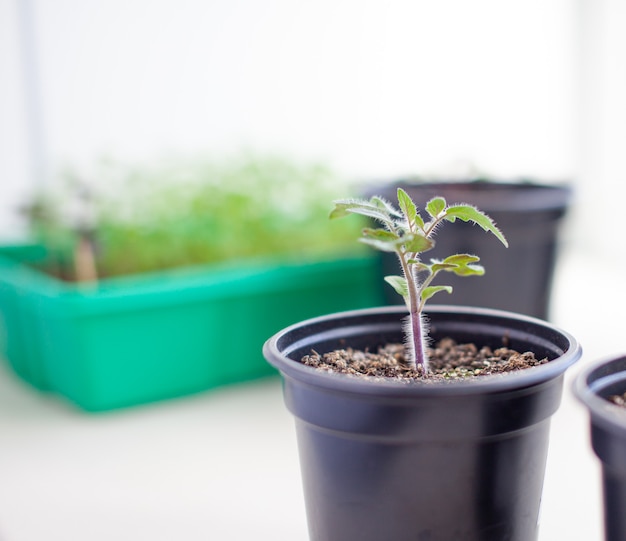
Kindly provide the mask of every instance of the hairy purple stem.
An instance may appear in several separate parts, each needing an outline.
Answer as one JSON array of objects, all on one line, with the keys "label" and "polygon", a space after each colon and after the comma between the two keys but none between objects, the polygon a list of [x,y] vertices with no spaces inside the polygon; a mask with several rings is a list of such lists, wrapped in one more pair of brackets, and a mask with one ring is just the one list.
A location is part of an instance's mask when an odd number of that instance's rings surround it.
[{"label": "hairy purple stem", "polygon": [[409,324],[411,347],[412,358],[409,360],[409,364],[415,368],[420,365],[425,373],[427,370],[427,358],[423,338],[423,324],[421,316],[420,307],[419,290],[416,283],[416,279],[409,264],[406,259],[406,254],[398,251],[398,255],[407,284],[409,300],[409,309],[410,319]]},{"label": "hairy purple stem", "polygon": [[413,350],[414,358],[416,366],[421,366],[425,374],[427,370],[427,358],[424,345],[423,334],[423,321],[420,313],[418,312],[411,311],[410,316],[411,336],[412,334]]}]

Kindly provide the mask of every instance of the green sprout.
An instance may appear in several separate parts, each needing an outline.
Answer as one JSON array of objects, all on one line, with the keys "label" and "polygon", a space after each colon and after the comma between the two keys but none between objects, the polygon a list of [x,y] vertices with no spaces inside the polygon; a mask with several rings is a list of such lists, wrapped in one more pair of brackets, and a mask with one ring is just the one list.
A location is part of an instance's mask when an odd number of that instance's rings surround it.
[{"label": "green sprout", "polygon": [[453,254],[442,260],[431,259],[429,264],[421,260],[421,254],[433,248],[435,244],[433,237],[439,225],[446,221],[454,222],[458,219],[476,224],[486,231],[492,233],[508,248],[508,243],[491,218],[473,206],[465,204],[448,205],[444,197],[435,197],[427,203],[425,209],[429,217],[427,222],[420,214],[414,202],[404,190],[399,188],[397,192],[399,210],[379,196],[374,196],[369,200],[349,199],[337,200],[330,216],[331,220],[353,214],[363,215],[380,223],[385,227],[363,229],[360,241],[384,252],[396,252],[404,276],[388,276],[384,279],[403,297],[409,311],[409,317],[405,331],[409,355],[408,364],[416,370],[419,365],[424,374],[428,371],[425,324],[422,312],[427,301],[441,290],[452,294],[452,286],[431,284],[436,275],[442,271],[451,272],[460,276],[484,275],[485,270],[479,263],[479,257],[468,254]]}]

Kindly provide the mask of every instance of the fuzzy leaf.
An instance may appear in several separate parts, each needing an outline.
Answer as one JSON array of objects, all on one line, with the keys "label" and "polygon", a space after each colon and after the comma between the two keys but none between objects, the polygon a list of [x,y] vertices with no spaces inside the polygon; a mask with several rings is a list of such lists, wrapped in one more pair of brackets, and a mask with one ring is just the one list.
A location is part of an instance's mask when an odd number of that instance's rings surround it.
[{"label": "fuzzy leaf", "polygon": [[400,208],[408,221],[409,225],[416,223],[417,211],[416,206],[408,194],[402,188],[398,188],[397,193],[398,200]]},{"label": "fuzzy leaf", "polygon": [[480,260],[478,256],[467,254],[455,254],[444,259],[443,264],[453,265],[451,268],[441,269],[453,272],[459,276],[482,275],[486,272],[483,266],[473,264]]},{"label": "fuzzy leaf", "polygon": [[379,228],[374,229],[372,228],[365,228],[361,231],[364,236],[380,240],[389,241],[397,241],[400,237],[396,234],[385,229]]},{"label": "fuzzy leaf", "polygon": [[374,238],[366,237],[360,237],[359,241],[376,249],[380,251],[387,252],[398,252],[398,245],[397,241],[386,240],[382,240]]},{"label": "fuzzy leaf", "polygon": [[451,286],[431,286],[424,289],[421,293],[421,298],[423,302],[431,298],[432,296],[441,291],[445,291],[451,294],[453,289]]},{"label": "fuzzy leaf", "polygon": [[435,261],[428,267],[432,273],[436,273],[440,271],[452,270],[457,267],[457,265],[443,262]]},{"label": "fuzzy leaf", "polygon": [[436,197],[427,202],[426,208],[427,212],[435,219],[446,207],[446,200],[442,197]]},{"label": "fuzzy leaf", "polygon": [[420,230],[424,230],[425,226],[425,223],[423,219],[420,215],[421,214],[416,214],[415,218],[415,222],[417,226]]},{"label": "fuzzy leaf", "polygon": [[378,208],[382,209],[387,212],[391,216],[398,218],[402,218],[402,214],[389,202],[382,198],[377,196],[373,196],[370,200],[370,203]]},{"label": "fuzzy leaf", "polygon": [[391,218],[386,212],[379,207],[367,201],[352,199],[334,201],[335,206],[329,215],[330,219],[334,219],[344,217],[353,214],[358,214],[366,216],[382,222],[388,224],[392,222]]},{"label": "fuzzy leaf", "polygon": [[443,263],[458,265],[464,265],[473,263],[477,262],[481,259],[477,256],[469,254],[455,254],[444,258]]},{"label": "fuzzy leaf", "polygon": [[407,282],[405,278],[401,276],[391,275],[392,276],[387,276],[383,279],[394,288],[394,290],[408,302],[409,294]]},{"label": "fuzzy leaf", "polygon": [[429,250],[435,246],[435,242],[424,235],[412,233],[409,233],[402,237],[402,240],[406,250],[409,252],[417,253],[421,253]]},{"label": "fuzzy leaf", "polygon": [[365,236],[360,239],[360,241],[373,247],[380,251],[389,252],[397,252],[402,244],[402,239],[396,234],[387,230],[379,228],[375,229],[369,228],[364,228],[361,233]]},{"label": "fuzzy leaf", "polygon": [[450,270],[459,276],[471,276],[473,275],[480,276],[485,274],[485,268],[479,265],[462,265]]},{"label": "fuzzy leaf", "polygon": [[508,243],[502,232],[497,227],[491,218],[481,211],[470,205],[451,205],[446,212],[446,220],[453,222],[458,218],[466,222],[470,221],[477,224],[485,230],[495,235],[504,245],[508,247]]}]

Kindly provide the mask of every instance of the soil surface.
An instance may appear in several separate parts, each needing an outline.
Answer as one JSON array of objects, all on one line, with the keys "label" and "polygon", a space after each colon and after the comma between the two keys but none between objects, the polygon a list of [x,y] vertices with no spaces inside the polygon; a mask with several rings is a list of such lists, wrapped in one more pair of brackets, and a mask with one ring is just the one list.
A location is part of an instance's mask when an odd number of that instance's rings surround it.
[{"label": "soil surface", "polygon": [[521,370],[549,362],[547,358],[538,360],[532,352],[521,353],[505,347],[493,350],[488,347],[478,348],[473,344],[459,344],[448,338],[440,341],[433,347],[428,349],[429,355],[429,370],[425,375],[421,368],[414,369],[407,366],[404,344],[391,344],[379,349],[377,353],[348,349],[337,350],[321,355],[315,352],[302,358],[302,363],[320,370],[336,372],[359,377],[383,378],[409,382],[417,380],[430,381],[448,381],[472,378]]}]

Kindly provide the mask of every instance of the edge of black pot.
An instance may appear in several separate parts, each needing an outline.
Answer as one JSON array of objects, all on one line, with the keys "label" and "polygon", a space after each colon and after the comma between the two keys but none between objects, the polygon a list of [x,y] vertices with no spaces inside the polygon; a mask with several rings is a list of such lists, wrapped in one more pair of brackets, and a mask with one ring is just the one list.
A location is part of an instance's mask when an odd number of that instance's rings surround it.
[{"label": "edge of black pot", "polygon": [[[476,394],[531,386],[557,377],[578,360],[582,354],[581,346],[572,335],[544,320],[511,312],[493,309],[450,305],[432,305],[424,310],[429,326],[429,333],[434,341],[452,334],[459,341],[473,342],[473,335],[487,333],[490,337],[487,345],[497,348],[503,345],[522,351],[532,350],[539,358],[547,357],[551,361],[540,366],[501,375],[483,376],[474,379],[451,382],[437,382],[425,384],[418,382],[408,384],[394,381],[365,381],[346,375],[326,373],[301,364],[299,360],[313,349],[321,354],[347,346],[373,349],[390,341],[403,342],[402,324],[408,313],[404,306],[388,306],[336,313],[302,321],[284,329],[267,340],[262,349],[266,360],[285,375],[299,379],[313,385],[318,384],[334,389],[368,394],[411,395],[418,385],[424,395]],[[462,336],[457,335],[462,328]]]},{"label": "edge of black pot", "polygon": [[381,195],[395,201],[395,193],[398,187],[414,193],[418,191],[423,194],[425,200],[437,196],[442,196],[454,203],[466,203],[478,206],[483,211],[488,213],[515,212],[527,213],[529,210],[555,212],[560,215],[566,211],[573,197],[574,189],[570,183],[549,183],[526,179],[507,181],[495,179],[474,179],[461,180],[399,178],[395,180],[371,183],[362,187],[362,191],[365,196]]},{"label": "edge of black pot", "polygon": [[573,382],[574,395],[588,410],[592,448],[602,465],[602,483],[604,503],[604,517],[605,537],[606,541],[623,541],[626,537],[626,474],[626,409],[611,403],[607,398],[612,395],[626,393],[626,354],[595,362],[580,372]]},{"label": "edge of black pot", "polygon": [[[573,391],[578,400],[586,406],[594,423],[599,425],[608,430],[616,430],[626,433],[626,408],[622,408],[606,400],[609,396],[626,392],[626,355],[613,357],[596,362],[588,366],[577,375],[573,383]],[[626,453],[624,453],[624,463],[626,468]]]}]

